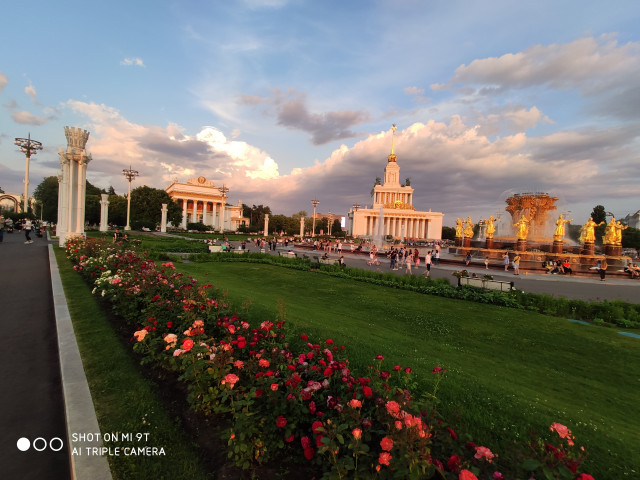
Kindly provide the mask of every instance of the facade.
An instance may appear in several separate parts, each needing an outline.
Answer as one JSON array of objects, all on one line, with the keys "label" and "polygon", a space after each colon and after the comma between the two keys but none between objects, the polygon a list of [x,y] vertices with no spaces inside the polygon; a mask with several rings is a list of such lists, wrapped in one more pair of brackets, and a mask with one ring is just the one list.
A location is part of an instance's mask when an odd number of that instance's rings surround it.
[{"label": "facade", "polygon": [[[413,205],[413,194],[414,190],[410,185],[400,185],[400,170],[392,144],[392,149],[384,173],[384,180],[382,185],[375,185],[373,192],[373,204],[371,208],[350,209],[348,216],[350,220],[350,235],[357,237],[366,237],[370,238],[390,236],[395,239],[428,240],[438,240],[442,238],[443,213],[428,211],[417,211]],[[382,217],[382,232],[380,227]]]},{"label": "facade", "polygon": [[637,213],[627,215],[622,221],[628,226],[633,228],[640,229],[640,210],[636,212]]},{"label": "facade", "polygon": [[179,183],[176,178],[165,190],[169,196],[181,206],[183,210],[182,228],[186,229],[187,223],[196,223],[200,222],[218,231],[236,231],[240,226],[249,224],[249,219],[242,216],[242,204],[240,200],[235,206],[227,205],[226,187],[216,187],[213,182],[208,180],[204,176],[188,180],[187,183]]}]

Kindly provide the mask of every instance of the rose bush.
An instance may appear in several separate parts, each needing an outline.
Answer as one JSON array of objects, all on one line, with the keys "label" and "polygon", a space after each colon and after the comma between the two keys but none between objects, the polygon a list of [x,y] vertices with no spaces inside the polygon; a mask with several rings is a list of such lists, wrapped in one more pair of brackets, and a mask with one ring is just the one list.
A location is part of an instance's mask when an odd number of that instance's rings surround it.
[{"label": "rose bush", "polygon": [[187,388],[189,405],[196,411],[226,418],[230,426],[225,434],[229,457],[235,465],[247,469],[279,458],[290,458],[297,462],[307,462],[328,478],[403,478],[492,479],[517,478],[591,478],[579,471],[585,454],[567,427],[554,422],[544,437],[538,436],[506,455],[498,455],[485,446],[477,446],[447,423],[438,412],[437,389],[447,370],[439,366],[433,367],[434,389],[430,392],[417,392],[410,367],[395,365],[387,370],[381,354],[375,358],[366,375],[351,370],[345,346],[338,346],[331,338],[314,344],[306,335],[291,339],[286,333],[284,321],[263,320],[259,325],[252,325],[231,313],[223,302],[211,297],[211,288],[176,272],[171,262],[157,265],[135,250],[94,240],[80,241],[67,242],[67,255],[74,263],[74,267],[94,288],[92,292],[130,325],[135,351],[141,355],[143,362],[176,374]]}]

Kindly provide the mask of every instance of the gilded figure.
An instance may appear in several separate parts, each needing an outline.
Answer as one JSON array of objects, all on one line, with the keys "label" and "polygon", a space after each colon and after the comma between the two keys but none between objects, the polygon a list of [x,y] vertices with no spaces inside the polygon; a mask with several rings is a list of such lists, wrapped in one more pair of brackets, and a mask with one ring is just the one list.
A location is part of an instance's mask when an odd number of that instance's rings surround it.
[{"label": "gilded figure", "polygon": [[563,238],[565,235],[565,224],[569,223],[574,220],[573,219],[569,220],[564,219],[563,215],[561,213],[556,221],[556,228],[554,232],[554,240],[559,242],[563,240]]},{"label": "gilded figure", "polygon": [[517,223],[512,226],[517,227],[517,232],[516,234],[518,239],[524,240],[527,238],[529,229],[529,225],[530,221],[526,219],[526,218],[523,214],[520,219]]},{"label": "gilded figure", "polygon": [[473,229],[474,225],[472,221],[470,215],[466,221],[466,225],[464,229],[464,235],[465,237],[470,239],[474,236],[474,232]]},{"label": "gilded figure", "polygon": [[493,239],[494,234],[496,230],[494,222],[496,220],[491,215],[488,220],[484,220],[487,225],[486,232],[486,238],[489,239]]}]

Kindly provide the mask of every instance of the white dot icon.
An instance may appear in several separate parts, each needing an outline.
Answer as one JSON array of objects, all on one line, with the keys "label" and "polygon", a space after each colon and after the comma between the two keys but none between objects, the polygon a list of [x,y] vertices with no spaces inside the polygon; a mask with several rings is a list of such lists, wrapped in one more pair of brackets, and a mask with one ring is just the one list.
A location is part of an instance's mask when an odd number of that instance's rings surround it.
[{"label": "white dot icon", "polygon": [[22,437],[17,442],[17,448],[21,451],[27,451],[30,447],[30,442],[28,438]]}]

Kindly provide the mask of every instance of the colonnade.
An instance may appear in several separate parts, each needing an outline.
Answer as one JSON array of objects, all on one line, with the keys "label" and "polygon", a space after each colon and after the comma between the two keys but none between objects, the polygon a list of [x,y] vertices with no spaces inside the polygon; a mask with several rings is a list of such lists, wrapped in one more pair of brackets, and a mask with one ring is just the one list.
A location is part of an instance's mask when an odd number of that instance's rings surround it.
[{"label": "colonnade", "polygon": [[[386,216],[383,218],[384,224],[383,231],[383,235],[389,235],[398,238],[403,236],[407,238],[428,238],[430,220],[425,218],[406,216]],[[370,215],[366,215],[363,220],[365,223],[365,231],[364,235],[370,236],[374,236],[379,233],[379,215],[374,214]],[[404,233],[402,230],[404,225]]]},{"label": "colonnade", "polygon": [[412,205],[412,193],[390,192],[374,192],[374,204],[385,204],[383,205],[394,203],[397,201],[399,201],[405,204]]},{"label": "colonnade", "polygon": [[[211,226],[215,229],[222,230],[227,226],[225,220],[225,201],[220,201],[196,199],[196,198],[173,196],[174,201],[181,202],[183,211],[182,214],[182,228],[186,229],[187,223],[194,223],[201,222],[205,225]],[[191,208],[188,207],[191,202]]]}]

